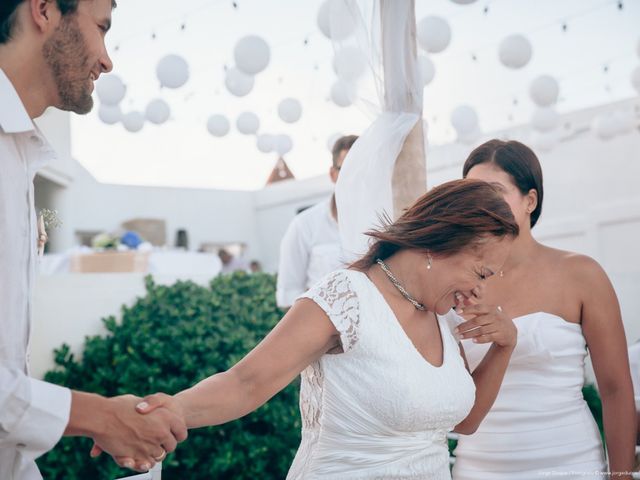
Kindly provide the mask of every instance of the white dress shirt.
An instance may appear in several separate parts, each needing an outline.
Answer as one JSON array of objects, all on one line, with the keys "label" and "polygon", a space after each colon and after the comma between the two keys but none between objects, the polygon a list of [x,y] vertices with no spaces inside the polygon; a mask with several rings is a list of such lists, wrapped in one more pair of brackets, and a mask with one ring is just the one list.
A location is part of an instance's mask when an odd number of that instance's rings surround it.
[{"label": "white dress shirt", "polygon": [[31,324],[31,306],[37,259],[37,233],[33,182],[36,172],[54,156],[53,151],[33,123],[13,86],[0,68],[0,371],[0,480],[38,480],[42,478],[34,461],[58,442],[68,422],[71,404],[70,390],[28,377],[28,347]]},{"label": "white dress shirt", "polygon": [[631,374],[633,385],[636,409],[640,414],[640,341],[629,346],[628,351],[630,364]]},{"label": "white dress shirt", "polygon": [[278,306],[285,308],[291,306],[296,299],[327,274],[343,267],[342,256],[338,225],[331,213],[331,198],[322,202],[298,214],[292,221],[281,242],[276,297]]}]

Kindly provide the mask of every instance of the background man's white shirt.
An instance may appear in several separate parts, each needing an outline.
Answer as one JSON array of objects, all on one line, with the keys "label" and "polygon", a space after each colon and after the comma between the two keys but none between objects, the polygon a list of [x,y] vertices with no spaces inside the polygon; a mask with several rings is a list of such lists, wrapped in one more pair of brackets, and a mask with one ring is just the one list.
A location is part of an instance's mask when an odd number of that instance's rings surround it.
[{"label": "background man's white shirt", "polygon": [[37,234],[33,179],[37,171],[54,157],[54,152],[30,119],[14,87],[0,68],[0,371],[0,480],[38,480],[42,478],[34,462],[36,458],[52,448],[60,439],[68,422],[71,405],[71,390],[28,377],[28,347],[31,324],[31,300],[37,264]]},{"label": "background man's white shirt", "polygon": [[331,213],[331,198],[322,202],[298,214],[291,223],[281,242],[276,297],[278,305],[282,307],[291,306],[295,299],[307,290],[328,273],[343,267],[342,256],[338,225]]}]

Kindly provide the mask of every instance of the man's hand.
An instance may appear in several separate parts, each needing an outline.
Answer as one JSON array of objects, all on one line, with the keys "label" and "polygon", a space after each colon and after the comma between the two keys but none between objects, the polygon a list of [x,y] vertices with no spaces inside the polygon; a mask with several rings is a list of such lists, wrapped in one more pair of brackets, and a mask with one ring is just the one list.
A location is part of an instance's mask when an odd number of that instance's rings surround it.
[{"label": "man's hand", "polygon": [[[147,471],[157,462],[162,461],[167,453],[174,451],[177,444],[187,438],[187,430],[185,425],[183,412],[181,407],[174,397],[162,393],[158,393],[141,399],[132,396],[135,402],[127,402],[128,413],[136,417],[138,422],[154,421],[159,418],[170,421],[172,437],[162,441],[160,449],[154,447],[152,456],[142,457],[128,453],[124,455],[115,454],[107,446],[102,444],[98,438],[94,438],[95,443],[91,451],[91,456],[97,456],[104,451],[111,454],[118,465],[142,471]],[[146,442],[145,445],[154,446],[153,442]],[[178,429],[174,430],[175,422],[178,422]],[[110,400],[116,400],[123,397],[118,397]]]},{"label": "man's hand", "polygon": [[131,395],[125,395],[108,399],[95,395],[72,391],[72,408],[70,421],[65,434],[75,436],[80,435],[92,438],[99,450],[111,454],[119,465],[141,471],[148,471],[157,461],[161,461],[168,452],[174,451],[178,443],[187,438],[187,430],[183,418],[168,409],[158,409],[151,415],[141,415],[136,412],[136,406],[142,399]]}]

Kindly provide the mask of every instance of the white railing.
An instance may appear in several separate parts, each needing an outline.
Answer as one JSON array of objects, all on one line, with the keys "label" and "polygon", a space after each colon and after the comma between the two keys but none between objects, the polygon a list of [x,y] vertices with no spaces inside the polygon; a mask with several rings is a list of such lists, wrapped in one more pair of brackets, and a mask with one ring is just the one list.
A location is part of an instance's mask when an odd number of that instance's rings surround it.
[{"label": "white railing", "polygon": [[145,473],[132,476],[125,477],[121,477],[114,480],[161,480],[162,462],[159,462],[149,471]]}]

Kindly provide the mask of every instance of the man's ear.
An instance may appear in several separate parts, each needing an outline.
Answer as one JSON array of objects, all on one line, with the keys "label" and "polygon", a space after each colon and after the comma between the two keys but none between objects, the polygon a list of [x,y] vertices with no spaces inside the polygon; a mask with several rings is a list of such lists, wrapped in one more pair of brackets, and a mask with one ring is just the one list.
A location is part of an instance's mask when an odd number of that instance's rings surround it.
[{"label": "man's ear", "polygon": [[61,17],[61,13],[55,0],[28,0],[30,16],[37,30],[41,33],[46,33],[56,28],[60,21]]}]

